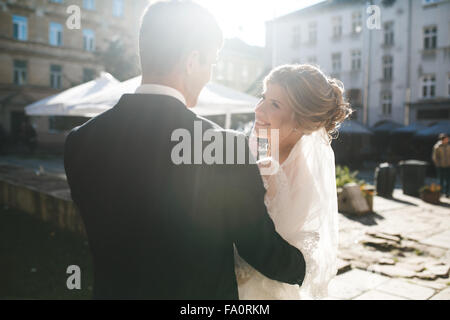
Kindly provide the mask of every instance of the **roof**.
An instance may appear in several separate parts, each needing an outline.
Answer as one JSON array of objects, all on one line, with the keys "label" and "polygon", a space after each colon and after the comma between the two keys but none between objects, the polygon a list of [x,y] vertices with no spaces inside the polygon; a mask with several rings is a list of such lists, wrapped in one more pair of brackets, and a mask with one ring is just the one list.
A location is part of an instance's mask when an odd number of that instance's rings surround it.
[{"label": "roof", "polygon": [[273,20],[279,21],[282,20],[286,20],[307,14],[310,14],[314,12],[328,8],[329,8],[340,5],[352,3],[364,3],[364,1],[358,0],[322,0],[324,1],[318,3],[298,10],[278,17]]}]

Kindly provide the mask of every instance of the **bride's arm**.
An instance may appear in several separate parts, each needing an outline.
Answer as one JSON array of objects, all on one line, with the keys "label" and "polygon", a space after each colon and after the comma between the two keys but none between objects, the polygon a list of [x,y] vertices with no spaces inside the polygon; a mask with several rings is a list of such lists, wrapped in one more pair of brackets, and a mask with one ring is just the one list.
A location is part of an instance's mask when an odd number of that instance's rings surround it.
[{"label": "bride's arm", "polygon": [[257,165],[251,165],[239,165],[230,167],[229,181],[227,190],[228,206],[227,218],[230,232],[239,253],[247,262],[264,275],[272,279],[288,283],[301,285],[305,275],[305,261],[301,251],[287,243],[277,232],[264,204],[265,191]]}]

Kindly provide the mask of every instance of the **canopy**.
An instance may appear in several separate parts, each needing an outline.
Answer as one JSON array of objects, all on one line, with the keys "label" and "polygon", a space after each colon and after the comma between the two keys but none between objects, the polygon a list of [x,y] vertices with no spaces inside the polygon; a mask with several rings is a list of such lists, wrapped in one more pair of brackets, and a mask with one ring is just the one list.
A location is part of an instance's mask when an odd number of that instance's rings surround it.
[{"label": "canopy", "polygon": [[373,133],[367,128],[365,126],[354,120],[346,120],[348,121],[344,121],[339,129],[339,133],[354,134],[368,135],[372,135]]},{"label": "canopy", "polygon": [[120,83],[118,80],[108,73],[102,72],[100,76],[93,80],[71,88],[59,93],[38,101],[26,107],[25,110],[27,115],[35,116],[50,115],[68,115],[68,105],[76,103],[101,91],[106,90]]},{"label": "canopy", "polygon": [[373,131],[376,132],[392,132],[392,131],[402,127],[402,125],[391,121],[386,121],[372,128]]},{"label": "canopy", "polygon": [[416,123],[403,127],[398,128],[392,131],[394,132],[391,133],[398,134],[412,134],[425,129],[427,128],[427,126],[417,123]]},{"label": "canopy", "polygon": [[[116,82],[112,85],[105,87],[99,87],[95,90],[89,90],[90,95],[78,96],[68,96],[67,91],[75,89],[79,91],[78,87],[67,90],[57,96],[60,103],[57,108],[48,106],[48,99],[41,100],[26,108],[28,115],[55,115],[76,116],[93,117],[113,107],[119,100],[123,94],[134,93],[141,82],[141,75],[123,82]],[[231,114],[238,114],[253,113],[258,99],[252,96],[224,86],[214,83],[208,83],[200,94],[197,106],[191,110],[201,116],[220,115],[226,115],[226,124],[229,125]]]},{"label": "canopy", "polygon": [[115,85],[100,91],[90,96],[70,104],[66,109],[67,115],[73,115],[89,117],[94,117],[113,107],[120,99],[123,94],[127,94],[134,93],[139,85],[141,84],[141,76],[139,76],[122,82],[116,83]]},{"label": "canopy", "polygon": [[252,96],[224,86],[216,83],[208,83],[200,94],[197,105],[191,111],[203,116],[213,115],[247,113],[253,113],[255,107],[258,102],[258,99]]},{"label": "canopy", "polygon": [[441,121],[430,127],[423,130],[418,131],[415,136],[422,137],[436,137],[441,133],[445,133],[450,136],[450,121]]}]

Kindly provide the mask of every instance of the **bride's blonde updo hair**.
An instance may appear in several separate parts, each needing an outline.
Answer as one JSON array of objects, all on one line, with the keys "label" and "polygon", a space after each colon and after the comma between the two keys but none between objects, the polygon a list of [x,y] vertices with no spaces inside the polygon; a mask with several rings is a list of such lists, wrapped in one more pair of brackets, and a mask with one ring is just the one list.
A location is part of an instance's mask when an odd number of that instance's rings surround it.
[{"label": "bride's blonde updo hair", "polygon": [[264,80],[264,88],[269,84],[276,84],[284,88],[287,94],[287,101],[294,112],[295,118],[299,124],[302,132],[308,134],[325,127],[330,140],[337,134],[339,126],[344,120],[350,116],[353,111],[348,103],[344,100],[344,85],[340,80],[329,78],[318,68],[311,65],[303,64],[301,65],[285,65],[275,68]]}]

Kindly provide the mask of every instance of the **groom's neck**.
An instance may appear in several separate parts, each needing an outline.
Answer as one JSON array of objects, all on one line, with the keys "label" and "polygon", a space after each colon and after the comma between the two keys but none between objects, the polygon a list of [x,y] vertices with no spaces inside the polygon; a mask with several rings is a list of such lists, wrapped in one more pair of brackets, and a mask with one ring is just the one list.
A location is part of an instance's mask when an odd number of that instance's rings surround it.
[{"label": "groom's neck", "polygon": [[179,91],[186,99],[186,95],[184,87],[183,82],[179,77],[173,76],[158,77],[154,76],[144,76],[143,74],[142,79],[142,85],[149,84],[161,85],[173,88]]}]

